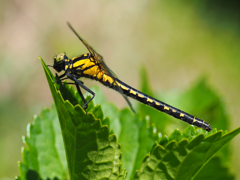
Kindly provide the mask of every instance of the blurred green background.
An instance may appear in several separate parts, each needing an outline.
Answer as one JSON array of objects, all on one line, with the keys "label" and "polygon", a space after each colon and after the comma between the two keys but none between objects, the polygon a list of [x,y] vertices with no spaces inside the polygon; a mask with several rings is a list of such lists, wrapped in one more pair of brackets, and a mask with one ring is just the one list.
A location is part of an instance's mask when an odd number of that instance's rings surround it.
[{"label": "blurred green background", "polygon": [[[240,124],[238,118],[240,114],[240,27],[240,3],[236,1],[223,1],[197,0],[190,2],[184,0],[180,2],[173,1],[121,0],[106,0],[98,1],[94,0],[64,1],[45,1],[35,0],[17,1],[19,0],[8,1],[0,0],[0,115],[0,180],[13,179],[18,173],[17,161],[21,160],[22,135],[26,135],[26,124],[32,121],[33,113],[39,114],[43,106],[50,107],[53,102],[38,55],[40,56],[49,64],[53,63],[53,56],[61,52],[65,52],[71,57],[88,52],[65,24],[68,20],[80,35],[104,57],[107,64],[118,76],[121,80],[136,88],[140,85],[139,73],[140,67],[145,66],[150,78],[150,83],[155,90],[166,92],[170,90],[181,91],[188,88],[203,75],[207,77],[208,83],[219,95],[226,104],[228,114],[231,119],[230,130],[237,128]],[[232,141],[232,162],[233,172],[240,180],[240,157],[239,153],[240,145],[240,137],[239,136]],[[117,93],[102,86],[109,101],[113,101],[120,107],[126,106],[124,99]],[[90,80],[83,80],[87,86],[98,83]]]}]

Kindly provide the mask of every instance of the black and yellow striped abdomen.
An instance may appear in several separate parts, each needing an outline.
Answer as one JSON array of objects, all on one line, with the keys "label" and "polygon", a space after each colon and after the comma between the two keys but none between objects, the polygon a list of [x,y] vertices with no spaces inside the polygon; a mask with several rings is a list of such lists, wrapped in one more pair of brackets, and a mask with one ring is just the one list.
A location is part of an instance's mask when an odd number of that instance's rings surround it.
[{"label": "black and yellow striped abdomen", "polygon": [[127,96],[137,100],[142,103],[152,107],[158,110],[168,114],[176,118],[184,121],[190,124],[204,129],[208,131],[211,131],[212,129],[210,125],[206,122],[191,115],[178,109],[167,104],[149,96],[139,91],[124,83],[118,79],[115,79],[114,83],[105,82],[101,81],[100,82],[109,87],[123,94],[127,95]]}]

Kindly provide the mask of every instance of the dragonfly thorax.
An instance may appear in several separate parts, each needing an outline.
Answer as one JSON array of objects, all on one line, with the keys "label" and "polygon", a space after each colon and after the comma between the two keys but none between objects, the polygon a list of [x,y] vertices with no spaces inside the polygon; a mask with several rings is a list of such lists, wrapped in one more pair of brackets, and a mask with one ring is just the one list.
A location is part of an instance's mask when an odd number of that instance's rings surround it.
[{"label": "dragonfly thorax", "polygon": [[60,72],[60,71],[64,70],[65,66],[65,60],[68,60],[68,58],[65,53],[62,53],[58,54],[58,55],[54,57],[54,62],[53,67],[56,71]]}]

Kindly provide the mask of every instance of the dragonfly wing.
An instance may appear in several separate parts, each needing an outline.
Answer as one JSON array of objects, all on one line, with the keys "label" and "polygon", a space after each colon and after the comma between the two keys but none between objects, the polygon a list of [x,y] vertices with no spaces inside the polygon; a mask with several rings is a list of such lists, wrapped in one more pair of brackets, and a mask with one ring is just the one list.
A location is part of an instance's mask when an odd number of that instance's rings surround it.
[{"label": "dragonfly wing", "polygon": [[[105,73],[106,73],[111,77],[114,79],[118,79],[117,75],[106,65],[103,59],[103,57],[96,52],[92,49],[92,50],[94,53],[94,58],[97,62],[103,71],[105,71]],[[135,114],[135,110],[134,110],[132,105],[127,96],[123,94],[122,90],[119,86],[115,86],[115,88],[124,98],[131,109]]]},{"label": "dragonfly wing", "polygon": [[95,57],[95,55],[96,51],[92,50],[94,49],[88,45],[85,40],[82,39],[74,29],[68,21],[67,23],[69,27],[79,39],[79,40],[83,43],[90,53],[91,54]]},{"label": "dragonfly wing", "polygon": [[[79,39],[85,46],[88,50],[90,54],[94,57],[94,60],[96,60],[98,65],[99,65],[102,70],[114,79],[118,78],[117,77],[115,74],[105,63],[102,56],[95,51],[92,47],[87,44],[85,40],[82,39],[74,29],[68,21],[67,23],[70,28]],[[127,97],[127,96],[122,93],[122,89],[120,87],[116,86],[117,89],[116,89],[120,94],[121,92],[121,94],[127,102],[133,112],[135,113],[134,109],[133,109],[132,105]]]},{"label": "dragonfly wing", "polygon": [[133,112],[136,113],[131,103],[126,95],[122,94],[122,95],[126,101]]},{"label": "dragonfly wing", "polygon": [[[110,76],[114,79],[118,79],[117,75],[106,65],[104,61],[102,56],[95,52],[96,56],[97,56],[96,60],[97,60],[101,68],[102,69],[106,72],[107,72],[109,76]],[[123,94],[122,89],[118,86],[115,87],[118,89],[116,89],[124,98],[131,109],[135,114],[135,110],[134,110],[132,105],[127,96]]]},{"label": "dragonfly wing", "polygon": [[113,73],[114,72],[109,69],[111,68],[108,68],[104,61],[102,56],[95,51],[92,47],[87,44],[85,40],[82,39],[74,29],[68,21],[67,23],[70,28],[79,39],[85,46],[88,50],[89,52],[94,58],[97,62],[98,64],[101,68],[101,69],[105,71],[110,75],[114,77],[115,77],[117,76]]}]

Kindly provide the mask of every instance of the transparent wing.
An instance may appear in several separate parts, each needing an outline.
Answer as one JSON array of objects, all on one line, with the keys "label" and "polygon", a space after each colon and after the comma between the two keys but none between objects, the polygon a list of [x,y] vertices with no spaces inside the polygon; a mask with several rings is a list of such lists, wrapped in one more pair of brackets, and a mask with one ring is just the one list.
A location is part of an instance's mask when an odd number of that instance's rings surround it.
[{"label": "transparent wing", "polygon": [[[118,77],[113,72],[105,63],[102,56],[96,52],[93,48],[86,43],[87,42],[83,40],[74,29],[68,21],[67,23],[69,27],[79,39],[85,46],[88,50],[90,54],[94,57],[94,59],[98,65],[99,65],[102,70],[103,70],[110,76],[114,79]],[[122,92],[122,90],[119,86],[118,90],[127,102],[133,112],[135,112],[129,100],[126,95],[125,96]]]}]

